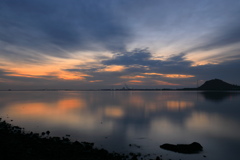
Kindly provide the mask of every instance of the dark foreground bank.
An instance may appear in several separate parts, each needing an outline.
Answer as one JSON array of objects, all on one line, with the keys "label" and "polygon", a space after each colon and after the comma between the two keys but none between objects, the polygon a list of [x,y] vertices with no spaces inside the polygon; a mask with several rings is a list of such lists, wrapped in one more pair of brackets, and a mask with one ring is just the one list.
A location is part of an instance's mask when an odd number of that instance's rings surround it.
[{"label": "dark foreground bank", "polygon": [[[40,134],[29,132],[31,133],[25,133],[23,129],[17,126],[14,126],[4,121],[2,121],[0,117],[0,153],[1,159],[8,160],[16,159],[35,160],[56,160],[54,159],[61,160],[125,160],[129,159],[132,160],[143,159],[137,156],[139,155],[132,154],[128,155],[117,153],[109,153],[107,150],[103,149],[94,148],[94,144],[86,142],[77,142],[79,141],[71,142],[67,137],[58,138],[60,137],[49,137],[50,132],[48,131]],[[156,157],[156,160],[161,160],[161,157]]]}]

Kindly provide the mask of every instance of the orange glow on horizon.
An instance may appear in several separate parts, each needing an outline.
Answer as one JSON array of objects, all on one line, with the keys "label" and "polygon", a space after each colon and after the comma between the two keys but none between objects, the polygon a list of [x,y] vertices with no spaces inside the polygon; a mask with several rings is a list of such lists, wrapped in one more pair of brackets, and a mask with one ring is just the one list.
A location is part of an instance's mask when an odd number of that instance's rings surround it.
[{"label": "orange glow on horizon", "polygon": [[21,66],[18,68],[10,68],[6,70],[10,73],[4,74],[7,76],[20,77],[35,78],[50,79],[54,79],[56,78],[66,80],[84,80],[86,76],[90,77],[90,75],[85,74],[78,72],[71,72],[65,71],[60,68],[47,65],[45,66],[30,66],[26,65],[28,66]]},{"label": "orange glow on horizon", "polygon": [[166,74],[162,76],[165,76],[163,77],[174,78],[187,78],[196,77],[193,75],[188,75],[174,74]]},{"label": "orange glow on horizon", "polygon": [[92,83],[98,82],[102,82],[104,80],[91,80],[93,81],[88,81]]},{"label": "orange glow on horizon", "polygon": [[84,77],[92,77],[92,76],[85,74],[83,74],[79,72],[71,72],[61,71],[57,73],[57,77],[61,79],[68,80],[82,80],[87,79]]},{"label": "orange glow on horizon", "polygon": [[196,77],[194,75],[190,75],[176,74],[168,74],[154,73],[144,73],[142,74],[149,75],[158,75],[163,77],[172,78],[187,78]]},{"label": "orange glow on horizon", "polygon": [[120,72],[126,69],[126,67],[125,66],[115,65],[111,65],[107,66],[103,69],[99,69],[98,72]]},{"label": "orange glow on horizon", "polygon": [[19,63],[9,61],[9,60],[4,61],[4,65],[1,66],[0,69],[3,69],[5,71],[5,75],[7,76],[20,77],[34,78],[47,79],[53,79],[72,80],[82,80],[87,79],[84,77],[89,77],[90,75],[85,74],[78,71],[74,72],[65,70],[77,65],[83,64],[83,65],[90,61],[90,59],[85,59],[85,61],[76,59],[66,58],[67,59],[48,56],[43,56],[47,59],[40,64],[41,63],[29,63],[17,62]]},{"label": "orange glow on horizon", "polygon": [[119,78],[126,79],[134,79],[143,78],[147,78],[144,76],[137,75],[133,76],[122,76]]},{"label": "orange glow on horizon", "polygon": [[168,85],[175,86],[180,84],[176,84],[163,81],[155,80],[153,81],[158,85]]},{"label": "orange glow on horizon", "polygon": [[143,83],[143,81],[137,80],[131,80],[127,82],[131,83]]}]

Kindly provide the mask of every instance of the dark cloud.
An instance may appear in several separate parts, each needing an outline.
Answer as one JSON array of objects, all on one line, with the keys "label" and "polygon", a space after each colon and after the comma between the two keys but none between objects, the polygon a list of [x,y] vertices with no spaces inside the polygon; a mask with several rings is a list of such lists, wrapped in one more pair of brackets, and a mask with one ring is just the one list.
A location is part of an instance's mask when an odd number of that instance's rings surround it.
[{"label": "dark cloud", "polygon": [[101,3],[95,3],[95,1],[56,0],[50,1],[43,1],[37,0],[33,1],[29,0],[21,0],[23,1],[14,0],[4,1],[6,0],[0,2],[0,43],[10,44],[16,46],[29,48],[52,55],[61,56],[67,53],[61,51],[61,49],[69,51],[86,50],[96,50],[102,48],[113,51],[125,50],[125,44],[127,43],[131,36],[128,28],[121,23],[122,19],[115,14],[113,10],[114,3],[110,3],[109,1],[101,1]]},{"label": "dark cloud", "polygon": [[76,72],[91,73],[98,71],[97,70],[105,68],[106,67],[93,67],[86,69],[81,69],[81,67],[77,67],[77,68],[66,69],[62,69],[65,71],[72,72]]},{"label": "dark cloud", "polygon": [[[112,51],[122,51],[126,50],[126,46],[131,40],[135,34],[133,30],[146,27],[152,29],[158,33],[174,33],[173,41],[178,41],[177,36],[182,35],[179,31],[182,28],[186,30],[185,34],[190,31],[184,25],[188,26],[191,28],[198,28],[195,23],[200,23],[200,26],[209,25],[212,21],[218,17],[223,17],[221,23],[228,22],[224,20],[231,18],[232,23],[217,30],[214,34],[220,36],[212,36],[212,40],[201,46],[193,47],[193,50],[200,49],[210,49],[215,47],[229,44],[239,42],[239,28],[240,24],[237,20],[239,19],[239,10],[236,9],[240,4],[233,0],[228,2],[220,1],[214,1],[210,3],[199,2],[197,3],[191,1],[168,3],[165,1],[135,1],[119,0],[113,1],[103,0],[99,3],[93,0],[86,1],[68,0],[53,0],[49,1],[45,0],[2,0],[0,3],[0,43],[7,45],[30,48],[41,52],[47,54],[58,56],[66,56],[68,51],[89,50],[95,50],[104,49]],[[134,23],[141,25],[134,28],[130,28]],[[21,54],[17,52],[10,52],[13,54]],[[151,15],[159,15],[157,17]],[[161,30],[154,30],[157,28]]]},{"label": "dark cloud", "polygon": [[[113,58],[105,61],[103,61],[103,66],[99,67],[79,66],[77,68],[65,69],[63,71],[74,72],[76,75],[78,71],[80,75],[84,73],[90,76],[85,76],[86,80],[72,80],[67,82],[63,80],[59,80],[57,77],[51,76],[39,76],[35,78],[27,77],[23,75],[21,76],[14,76],[14,73],[0,68],[0,79],[5,81],[1,82],[2,88],[8,88],[12,85],[6,85],[8,80],[17,82],[16,84],[20,83],[24,83],[23,87],[30,86],[36,86],[33,88],[61,88],[63,85],[66,88],[83,88],[87,89],[92,88],[106,88],[113,87],[117,84],[123,86],[125,82],[127,83],[132,80],[138,80],[144,82],[139,84],[137,83],[129,83],[130,87],[139,88],[149,88],[164,87],[164,85],[159,85],[155,84],[154,80],[157,80],[182,85],[177,88],[182,86],[187,87],[196,87],[196,80],[207,80],[215,78],[218,78],[233,84],[240,84],[239,80],[240,76],[237,69],[240,67],[240,56],[231,57],[233,60],[226,61],[219,64],[211,64],[199,66],[191,66],[192,62],[187,60],[183,57],[186,55],[182,53],[177,55],[174,55],[165,60],[152,60],[153,56],[147,49],[143,50],[137,49],[133,51],[128,56],[128,60],[127,62],[121,61],[122,56],[127,56],[124,53],[115,55]],[[144,73],[178,74],[194,75],[195,77],[185,79],[173,78],[166,77],[158,75],[146,75]],[[110,66],[109,65],[122,65],[126,67],[126,69],[122,71],[116,72],[104,71],[105,68]],[[146,78],[134,78],[130,79],[122,78],[125,76],[143,76]],[[150,63],[152,61],[157,63]],[[83,67],[89,67],[86,69]],[[96,83],[90,83],[92,82],[98,82]],[[107,65],[104,63],[109,63]]]},{"label": "dark cloud", "polygon": [[[153,58],[152,54],[146,49],[136,49],[131,52],[126,52],[115,54],[112,59],[102,61],[103,66],[100,68],[95,67],[87,69],[67,69],[64,71],[85,73],[92,76],[90,77],[86,77],[87,81],[102,80],[100,83],[104,85],[116,83],[123,84],[125,81],[137,79],[145,82],[145,85],[141,85],[138,87],[150,87],[153,85],[152,80],[157,80],[180,84],[185,87],[196,87],[196,80],[208,80],[218,78],[234,84],[240,84],[238,81],[240,77],[236,68],[240,68],[240,56],[229,57],[230,60],[217,64],[212,64],[196,66],[191,66],[193,62],[185,59],[185,54],[181,53],[176,55],[172,55],[172,56],[165,60],[152,60]],[[196,77],[188,78],[173,78],[156,75],[146,75],[143,73],[151,73],[172,74],[176,74],[193,75]],[[105,72],[103,71],[99,72],[99,68],[101,70],[110,65],[121,65],[126,67],[126,69],[120,72]],[[138,78],[128,79],[120,78],[123,76],[145,76],[145,78]]]},{"label": "dark cloud", "polygon": [[185,73],[192,63],[192,62],[187,60],[184,58],[185,54],[181,53],[177,55],[173,55],[166,60],[153,60],[154,58],[150,52],[146,49],[136,49],[130,52],[125,52],[119,53],[114,55],[112,59],[103,61],[101,62],[105,65],[118,65],[133,66],[133,69],[135,65],[138,66],[146,66],[150,68],[150,72],[170,73],[174,73],[178,72],[181,73]]},{"label": "dark cloud", "polygon": [[153,64],[153,65],[159,62],[160,61],[155,60],[151,60],[149,59],[153,57],[152,56],[147,49],[136,49],[130,52],[122,52],[114,55],[114,57],[112,59],[103,61],[101,62],[105,65],[138,65],[149,65]]}]

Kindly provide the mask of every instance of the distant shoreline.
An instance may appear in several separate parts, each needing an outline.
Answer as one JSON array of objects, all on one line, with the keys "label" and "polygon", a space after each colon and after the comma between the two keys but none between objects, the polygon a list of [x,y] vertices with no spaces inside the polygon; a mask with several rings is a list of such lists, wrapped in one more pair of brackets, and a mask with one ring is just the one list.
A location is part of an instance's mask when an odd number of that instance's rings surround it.
[{"label": "distant shoreline", "polygon": [[240,89],[205,89],[189,88],[184,88],[182,89],[95,89],[97,90],[91,89],[86,89],[82,90],[80,89],[19,89],[13,90],[15,89],[11,90],[0,90],[1,91],[5,92],[18,91],[240,91]]},{"label": "distant shoreline", "polygon": [[168,88],[144,88],[146,89],[140,88],[136,88],[128,87],[126,84],[124,87],[116,89],[111,88],[93,89],[75,89],[63,88],[53,89],[49,88],[35,89],[14,89],[8,88],[10,89],[0,90],[1,91],[240,91],[240,86],[236,85],[230,84],[219,79],[213,79],[207,81],[202,85],[196,88],[174,88],[176,89]]}]

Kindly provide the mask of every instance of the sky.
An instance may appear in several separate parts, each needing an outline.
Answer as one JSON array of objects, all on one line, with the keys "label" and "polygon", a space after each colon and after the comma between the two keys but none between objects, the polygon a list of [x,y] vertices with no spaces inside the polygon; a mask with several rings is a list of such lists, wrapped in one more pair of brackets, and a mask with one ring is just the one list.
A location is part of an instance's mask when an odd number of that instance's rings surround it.
[{"label": "sky", "polygon": [[196,87],[202,84],[207,80],[218,78],[232,84],[240,85],[240,76],[239,72],[240,64],[240,0],[234,0],[116,0],[50,0],[0,0],[0,90],[5,89],[95,89],[108,88],[113,89],[121,88],[126,85],[130,88],[171,88]]}]

